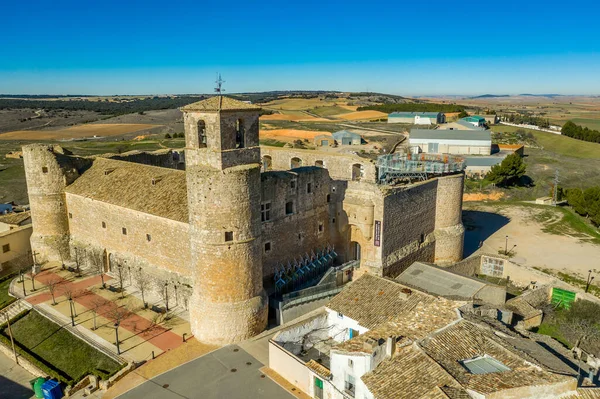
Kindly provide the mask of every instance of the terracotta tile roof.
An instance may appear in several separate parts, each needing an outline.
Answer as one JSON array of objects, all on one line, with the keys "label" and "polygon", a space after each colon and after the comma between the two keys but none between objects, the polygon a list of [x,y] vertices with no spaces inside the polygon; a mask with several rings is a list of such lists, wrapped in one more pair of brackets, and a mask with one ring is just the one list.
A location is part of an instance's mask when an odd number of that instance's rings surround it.
[{"label": "terracotta tile roof", "polygon": [[228,97],[220,96],[216,96],[184,106],[180,110],[187,111],[198,111],[202,112],[219,111],[235,111],[260,110],[261,108],[255,105],[236,100]]},{"label": "terracotta tile roof", "polygon": [[[151,166],[136,163],[100,158],[95,158],[92,166],[70,185],[66,188],[66,192],[164,218],[170,219],[181,222],[188,223],[188,213],[186,179],[185,171]],[[151,183],[155,178],[155,185]]]},{"label": "terracotta tile roof", "polygon": [[30,211],[26,211],[24,212],[20,212],[18,213],[14,212],[4,215],[0,215],[0,223],[3,223],[11,225],[19,225],[31,217],[31,215]]},{"label": "terracotta tile roof", "polygon": [[441,367],[414,345],[399,349],[395,357],[385,360],[374,370],[362,376],[361,379],[373,396],[379,399],[408,399],[429,398],[437,396],[429,396],[433,389],[439,386],[452,386],[460,388],[456,381]]},{"label": "terracotta tile roof", "polygon": [[315,361],[315,360],[312,359],[304,364],[311,370],[320,376],[326,379],[328,379],[331,375],[331,373],[329,369]]},{"label": "terracotta tile roof", "polygon": [[397,324],[399,330],[406,329],[405,334],[399,334],[408,337],[424,335],[436,329],[430,327],[435,325],[439,328],[458,318],[454,309],[460,307],[463,303],[434,297],[408,288],[392,280],[371,275],[365,274],[348,286],[330,301],[327,307],[332,310],[357,321],[362,326],[368,329],[374,329],[388,322],[393,322]]},{"label": "terracotta tile roof", "polygon": [[600,399],[600,388],[578,388],[577,391],[578,398],[585,399]]},{"label": "terracotta tile roof", "polygon": [[[537,385],[546,385],[565,381],[571,378],[545,371],[525,361],[501,345],[492,333],[481,328],[467,321],[463,320],[423,340],[420,344],[424,351],[454,377],[464,388],[469,389],[485,394],[519,387]],[[471,374],[460,362],[464,360],[473,358],[484,354],[492,357],[506,366],[511,371],[482,374]]]},{"label": "terracotta tile roof", "polygon": [[471,399],[471,397],[463,388],[459,388],[447,386],[445,386],[440,388],[447,396],[450,399]]}]

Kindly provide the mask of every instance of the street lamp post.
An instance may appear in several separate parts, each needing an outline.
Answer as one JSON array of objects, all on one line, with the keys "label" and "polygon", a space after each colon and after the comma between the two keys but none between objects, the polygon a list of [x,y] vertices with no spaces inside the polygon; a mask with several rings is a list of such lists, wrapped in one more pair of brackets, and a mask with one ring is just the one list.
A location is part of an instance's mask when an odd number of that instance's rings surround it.
[{"label": "street lamp post", "polygon": [[22,285],[23,295],[25,298],[27,294],[26,295],[25,280],[22,268],[20,271],[19,271],[20,275],[20,281]]},{"label": "street lamp post", "polygon": [[71,298],[69,298],[70,312],[72,325],[73,327],[75,326],[73,310],[73,302]]},{"label": "street lamp post", "polygon": [[120,346],[118,332],[119,324],[118,322],[114,324],[116,337],[116,342],[117,352],[119,356],[120,354]]},{"label": "street lamp post", "polygon": [[504,252],[506,256],[508,253],[508,247],[507,249],[508,243],[508,235],[506,235],[505,238],[505,250]]},{"label": "street lamp post", "polygon": [[591,276],[592,270],[589,270],[588,273],[588,275],[586,283],[585,293],[588,293],[589,288],[591,284],[595,277],[593,276]]}]

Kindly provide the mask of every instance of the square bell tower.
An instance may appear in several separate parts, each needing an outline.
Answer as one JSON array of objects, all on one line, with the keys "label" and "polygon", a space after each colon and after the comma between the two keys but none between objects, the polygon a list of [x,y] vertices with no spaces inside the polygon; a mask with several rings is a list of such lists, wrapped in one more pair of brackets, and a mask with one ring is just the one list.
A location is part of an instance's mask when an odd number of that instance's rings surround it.
[{"label": "square bell tower", "polygon": [[227,168],[247,164],[260,163],[259,132],[259,123],[260,107],[219,95],[202,101],[190,104],[181,108],[184,117],[186,148],[186,165],[199,165],[223,170]]}]

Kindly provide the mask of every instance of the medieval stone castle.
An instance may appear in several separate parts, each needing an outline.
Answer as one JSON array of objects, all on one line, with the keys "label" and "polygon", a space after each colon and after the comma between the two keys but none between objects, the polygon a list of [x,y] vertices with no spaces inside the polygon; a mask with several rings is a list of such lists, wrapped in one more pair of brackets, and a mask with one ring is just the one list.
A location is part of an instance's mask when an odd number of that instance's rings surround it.
[{"label": "medieval stone castle", "polygon": [[268,306],[267,293],[272,291],[274,273],[281,264],[328,246],[334,246],[340,262],[360,260],[359,272],[394,277],[416,260],[448,264],[462,258],[464,229],[461,221],[463,173],[441,175],[413,184],[384,184],[378,180],[376,164],[367,158],[330,152],[259,146],[259,107],[219,95],[182,108],[185,126],[185,170],[178,170],[177,153],[76,157],[58,147],[39,144],[25,146],[23,152],[33,223],[32,246],[40,262],[67,261],[76,253],[100,254],[106,272],[113,273],[117,264],[126,264],[159,279],[177,281],[190,289],[189,309],[192,332],[200,341],[221,344],[239,341],[261,332],[266,326]]}]

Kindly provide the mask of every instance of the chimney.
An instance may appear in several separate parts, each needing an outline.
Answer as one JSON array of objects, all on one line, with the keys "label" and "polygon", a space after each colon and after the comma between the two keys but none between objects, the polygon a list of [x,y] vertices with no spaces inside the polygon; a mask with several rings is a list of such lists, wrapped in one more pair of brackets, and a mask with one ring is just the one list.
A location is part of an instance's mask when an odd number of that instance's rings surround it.
[{"label": "chimney", "polygon": [[396,341],[397,341],[396,337],[392,336],[387,338],[386,349],[386,358],[391,358],[394,356],[396,349]]}]

